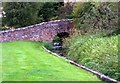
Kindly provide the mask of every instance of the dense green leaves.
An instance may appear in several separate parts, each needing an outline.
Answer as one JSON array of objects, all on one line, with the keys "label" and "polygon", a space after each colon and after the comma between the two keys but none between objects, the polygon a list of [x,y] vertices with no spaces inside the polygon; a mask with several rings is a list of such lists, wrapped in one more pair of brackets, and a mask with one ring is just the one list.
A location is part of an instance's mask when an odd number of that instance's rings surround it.
[{"label": "dense green leaves", "polygon": [[5,2],[7,3],[3,3],[3,12],[4,10],[6,14],[4,15],[7,17],[2,18],[3,20],[2,19],[3,26],[16,27],[14,28],[26,26],[38,23],[45,21],[48,21],[56,17],[57,20],[58,18],[57,19],[58,12],[57,14],[58,8],[59,7],[61,7],[59,3],[55,2],[37,2],[39,3],[33,2],[23,2],[25,3],[21,2]]},{"label": "dense green leaves", "polygon": [[47,21],[51,19],[49,18],[55,17],[57,15],[57,11],[59,6],[57,3],[51,2],[45,2],[47,3],[42,3],[44,4],[40,10],[39,11],[38,16],[42,17],[43,19],[43,21]]},{"label": "dense green leaves", "polygon": [[[77,29],[75,29],[74,33],[72,33],[68,39],[64,40],[64,47],[66,47],[67,48],[66,53],[67,51],[67,55],[66,57],[80,64],[82,64],[88,67],[100,72],[113,78],[119,80],[118,75],[120,75],[119,71],[118,70],[118,42],[119,30],[120,30],[118,26],[118,3],[104,2],[100,3],[94,2],[88,2],[86,3],[75,3],[72,14],[74,16],[74,20],[75,26]],[[96,33],[98,34],[95,34]]]},{"label": "dense green leaves", "polygon": [[118,36],[120,35],[116,36],[106,37],[102,37],[94,35],[78,36],[79,35],[74,36],[76,35],[72,36],[64,42],[64,47],[68,48],[67,53],[68,54],[67,57],[72,60],[80,64],[82,64],[88,67],[100,72],[113,78],[118,80],[118,73],[119,75],[118,68]]},{"label": "dense green leaves", "polygon": [[104,2],[106,3],[99,3],[90,2],[86,3],[76,3],[73,8],[73,14],[75,18],[74,18],[76,25],[77,28],[82,29],[80,28],[84,29],[88,29],[92,28],[97,29],[114,29],[118,28],[118,13],[117,15],[118,9],[118,3],[110,3]]},{"label": "dense green leaves", "polygon": [[[37,11],[39,7],[38,4],[39,3],[24,2],[25,3],[19,2],[11,2],[7,3],[4,3],[4,9],[2,9],[6,12],[5,16],[6,14],[6,17],[2,18],[6,20],[2,20],[4,21],[2,22],[6,25],[13,27],[21,27],[30,25],[36,23],[38,17],[37,16],[38,11]],[[5,24],[4,22],[5,21]]]}]

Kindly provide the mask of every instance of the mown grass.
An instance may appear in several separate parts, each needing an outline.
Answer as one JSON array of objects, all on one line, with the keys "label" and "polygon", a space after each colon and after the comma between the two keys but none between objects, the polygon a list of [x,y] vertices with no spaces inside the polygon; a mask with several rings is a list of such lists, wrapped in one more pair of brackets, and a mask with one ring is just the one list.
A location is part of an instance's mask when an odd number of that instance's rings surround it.
[{"label": "mown grass", "polygon": [[42,43],[38,42],[22,41],[17,41],[15,42],[10,42],[2,43],[2,68],[3,70],[2,75],[2,79],[5,81],[16,81],[20,80],[25,81],[67,81],[65,80],[70,81],[79,81],[100,81],[96,76],[91,73],[77,67],[67,62],[63,59],[62,59],[50,54],[44,50],[41,46],[42,46]]},{"label": "mown grass", "polygon": [[119,70],[118,61],[118,38],[120,35],[116,35],[108,37],[103,37],[99,34],[100,35],[88,34],[89,35],[84,35],[82,36],[78,35],[74,35],[66,40],[65,40],[64,44],[65,42],[65,47],[69,48],[67,50],[68,55],[67,56],[68,58],[77,62],[78,63],[86,66],[102,73],[115,79],[119,80],[118,77],[119,73],[120,75],[118,68]]}]

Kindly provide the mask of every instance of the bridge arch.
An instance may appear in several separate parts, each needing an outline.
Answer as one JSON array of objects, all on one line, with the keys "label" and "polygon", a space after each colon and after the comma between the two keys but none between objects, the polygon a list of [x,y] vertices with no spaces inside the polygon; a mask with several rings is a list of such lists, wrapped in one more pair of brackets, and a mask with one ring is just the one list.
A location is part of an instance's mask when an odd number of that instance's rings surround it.
[{"label": "bridge arch", "polygon": [[63,40],[63,39],[69,37],[69,32],[60,32],[56,34],[53,38],[52,43],[59,42],[62,46]]},{"label": "bridge arch", "polygon": [[61,33],[57,33],[57,36],[61,38],[64,38],[69,37],[69,33],[67,32],[59,32]]}]

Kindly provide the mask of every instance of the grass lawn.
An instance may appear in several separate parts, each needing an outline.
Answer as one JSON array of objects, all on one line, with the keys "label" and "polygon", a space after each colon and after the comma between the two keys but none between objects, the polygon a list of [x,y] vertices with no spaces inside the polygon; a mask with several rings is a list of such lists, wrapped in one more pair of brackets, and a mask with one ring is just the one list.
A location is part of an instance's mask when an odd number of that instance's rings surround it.
[{"label": "grass lawn", "polygon": [[57,57],[48,53],[41,47],[42,45],[43,44],[38,42],[22,41],[14,41],[16,42],[11,42],[1,43],[2,45],[2,67],[3,71],[2,76],[2,80],[7,81],[16,81],[20,80],[29,81],[67,81],[73,80],[78,81],[100,81],[96,76],[91,73],[79,68],[75,66],[70,64],[63,59]]}]

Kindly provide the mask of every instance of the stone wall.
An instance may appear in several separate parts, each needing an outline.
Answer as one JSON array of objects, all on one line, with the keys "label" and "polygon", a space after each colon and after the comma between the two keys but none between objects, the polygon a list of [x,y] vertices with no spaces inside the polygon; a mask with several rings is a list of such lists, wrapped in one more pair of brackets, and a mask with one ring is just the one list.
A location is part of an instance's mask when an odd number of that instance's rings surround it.
[{"label": "stone wall", "polygon": [[69,33],[71,28],[73,27],[73,24],[71,20],[65,19],[63,20],[57,20],[53,21],[45,22],[38,24],[33,25],[21,28],[9,30],[3,31],[0,32],[0,42],[7,42],[19,40],[25,40],[40,41],[49,41],[51,42],[53,40],[54,36],[58,34],[58,33],[65,32]]}]

